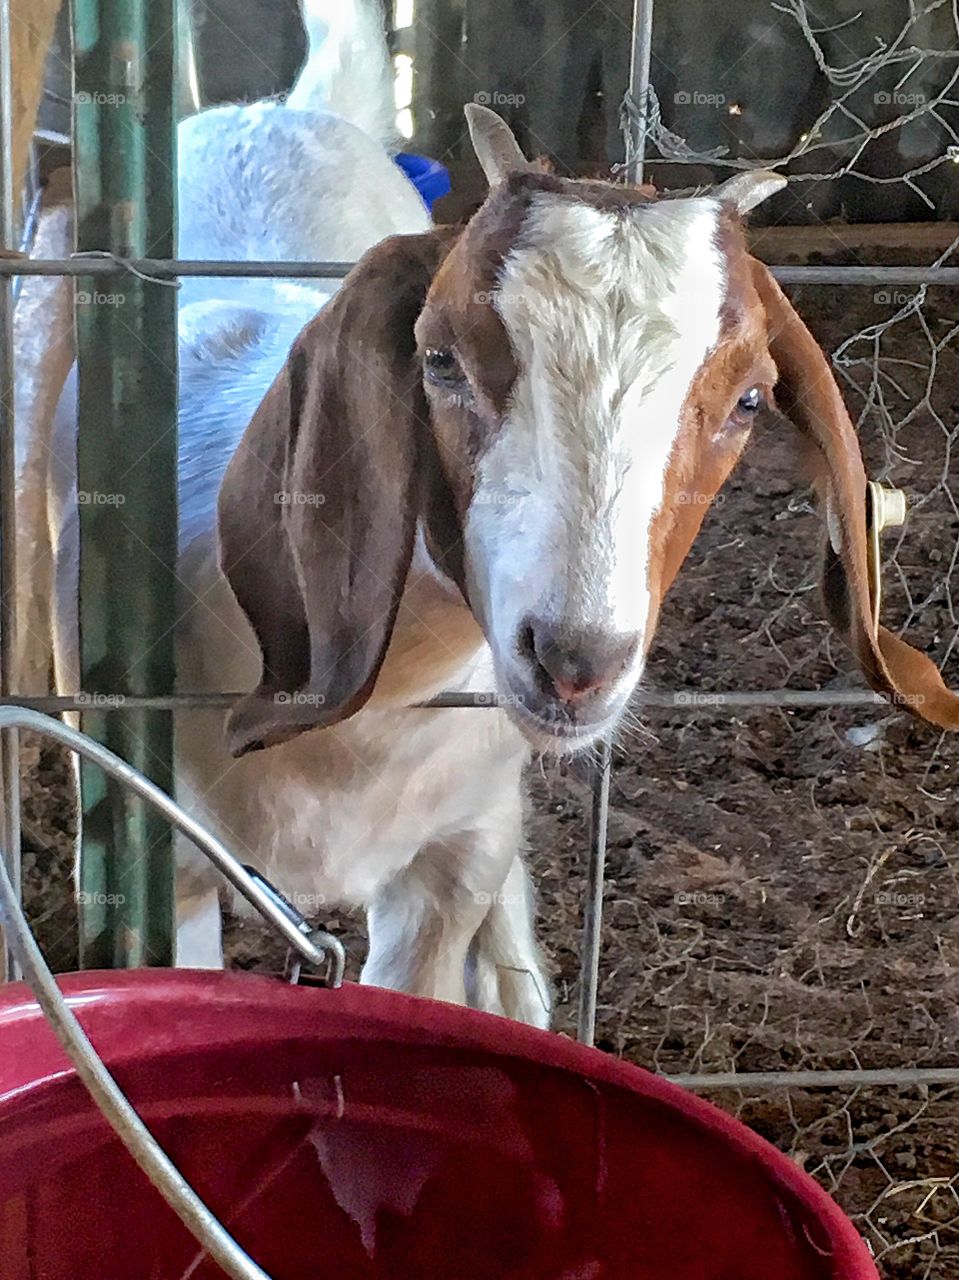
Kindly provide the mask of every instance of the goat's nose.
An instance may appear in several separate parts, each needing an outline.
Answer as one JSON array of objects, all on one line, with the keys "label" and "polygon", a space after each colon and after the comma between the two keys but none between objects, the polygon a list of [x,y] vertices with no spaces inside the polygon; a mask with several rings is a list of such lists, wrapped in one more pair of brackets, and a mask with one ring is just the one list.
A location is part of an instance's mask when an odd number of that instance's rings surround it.
[{"label": "goat's nose", "polygon": [[554,624],[541,619],[528,618],[520,631],[520,650],[531,663],[538,683],[568,703],[579,702],[614,682],[623,674],[639,648],[640,637],[636,633],[612,635],[599,629],[573,628]]}]

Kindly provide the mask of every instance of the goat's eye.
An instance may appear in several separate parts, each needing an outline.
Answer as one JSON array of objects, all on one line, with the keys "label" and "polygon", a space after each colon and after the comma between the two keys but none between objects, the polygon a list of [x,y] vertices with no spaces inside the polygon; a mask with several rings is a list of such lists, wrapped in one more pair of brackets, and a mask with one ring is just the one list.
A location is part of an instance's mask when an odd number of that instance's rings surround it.
[{"label": "goat's eye", "polygon": [[739,399],[737,407],[741,413],[750,414],[756,413],[761,408],[763,401],[763,397],[759,387],[752,387],[742,395]]},{"label": "goat's eye", "polygon": [[442,386],[450,386],[464,382],[464,374],[456,356],[450,348],[427,348],[424,357],[424,370],[426,378],[429,382]]}]

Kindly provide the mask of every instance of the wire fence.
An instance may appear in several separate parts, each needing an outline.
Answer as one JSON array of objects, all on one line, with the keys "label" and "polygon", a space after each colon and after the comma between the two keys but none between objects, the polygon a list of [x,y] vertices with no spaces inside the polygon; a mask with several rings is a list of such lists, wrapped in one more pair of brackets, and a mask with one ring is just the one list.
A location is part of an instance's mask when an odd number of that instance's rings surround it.
[{"label": "wire fence", "polygon": [[[708,1093],[787,1150],[834,1193],[857,1220],[889,1280],[949,1280],[959,1272],[959,1069],[959,866],[953,778],[959,755],[951,740],[924,735],[874,694],[850,685],[849,656],[837,651],[814,606],[814,528],[804,496],[793,496],[791,446],[773,436],[760,442],[744,472],[716,504],[664,622],[660,650],[635,707],[649,713],[569,801],[557,779],[538,789],[540,815],[532,835],[566,1024],[578,1003],[580,1035],[589,1039],[594,1011],[601,1043]],[[959,636],[953,578],[959,555],[959,476],[954,458],[959,422],[956,295],[944,291],[959,284],[954,244],[932,263],[865,263],[775,268],[781,282],[801,288],[800,309],[830,348],[873,474],[910,493],[911,520],[886,549],[886,612],[949,669]],[[956,161],[954,49],[925,45],[917,34],[932,16],[951,12],[959,40],[955,3],[911,4],[902,32],[882,49],[831,62],[821,29],[801,0],[772,6],[801,30],[836,96],[789,152],[771,163],[782,167],[835,146],[836,124],[848,123],[843,161],[828,171],[795,175],[798,184],[851,175],[921,190],[924,174]],[[0,259],[0,281],[28,275],[113,276],[131,273],[170,284],[190,275],[341,279],[351,264],[128,261],[105,255],[44,261]],[[663,124],[661,105],[639,75],[626,111],[639,156],[647,146],[671,162],[741,166],[739,158],[695,150]],[[952,138],[935,161],[879,176],[868,169],[869,148],[887,134],[927,120]],[[855,102],[894,67],[906,78],[932,66],[945,70],[931,93],[881,125],[871,124]],[[66,697],[0,698],[50,711],[226,705],[235,695],[140,698],[78,692]],[[492,691],[435,698],[430,706],[498,706]],[[587,903],[584,965],[566,943]],[[653,5],[639,1],[635,20],[650,22]]]},{"label": "wire fence", "polygon": [[[630,921],[627,871],[607,909],[606,961],[632,998],[629,1019],[616,1019],[609,983],[600,983],[600,1029],[615,1045],[709,1094],[785,1149],[835,1195],[859,1225],[885,1278],[945,1280],[959,1268],[959,1102],[954,1085],[959,1043],[955,1006],[959,927],[954,780],[959,751],[950,738],[918,733],[900,719],[834,708],[812,716],[783,707],[752,717],[739,702],[721,728],[707,701],[709,685],[816,687],[839,695],[849,663],[815,619],[812,546],[798,530],[806,504],[789,497],[788,460],[767,473],[779,443],[769,440],[746,484],[734,484],[712,516],[679,591],[681,622],[712,625],[708,652],[684,661],[681,645],[670,646],[669,674],[700,678],[701,715],[685,726],[675,721],[645,753],[665,782],[665,756],[687,762],[674,781],[706,796],[703,816],[690,804],[684,831],[659,814],[660,858],[653,855],[643,889],[651,920]],[[959,636],[953,585],[959,550],[959,476],[953,456],[959,427],[956,296],[927,283],[905,284],[846,265],[857,256],[837,242],[837,259],[863,287],[846,291],[801,289],[793,298],[831,354],[872,474],[908,491],[911,511],[908,526],[885,546],[886,621],[904,627],[949,671]],[[877,40],[864,11],[826,22],[800,0],[774,6],[801,30],[834,96],[772,167],[790,169],[792,193],[849,174],[871,184],[903,184],[932,206],[923,177],[959,160],[955,124],[959,15],[954,5],[912,3],[894,39]],[[627,122],[662,159],[723,169],[743,162],[720,149],[697,150],[666,127],[653,89],[627,107]],[[940,131],[944,144],[933,160],[881,172],[873,157],[889,134],[928,127]],[[756,508],[755,489],[785,501],[774,520]],[[903,105],[875,124],[876,102]],[[641,946],[646,973],[638,974],[627,953]],[[956,262],[955,241],[930,266]]]}]

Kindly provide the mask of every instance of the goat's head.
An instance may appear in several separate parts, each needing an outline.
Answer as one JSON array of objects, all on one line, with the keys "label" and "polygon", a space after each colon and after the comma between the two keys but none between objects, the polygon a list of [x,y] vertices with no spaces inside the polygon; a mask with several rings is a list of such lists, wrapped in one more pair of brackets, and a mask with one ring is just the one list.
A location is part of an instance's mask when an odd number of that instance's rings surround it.
[{"label": "goat's head", "polygon": [[[757,414],[775,397],[811,443],[815,478],[829,516],[826,589],[828,611],[877,689],[904,696],[913,710],[939,724],[959,725],[959,709],[929,661],[874,625],[866,570],[865,477],[854,431],[822,353],[765,268],[746,253],[741,216],[784,182],[768,172],[741,175],[708,196],[656,200],[627,186],[560,179],[529,168],[503,121],[483,108],[470,109],[470,128],[492,192],[465,230],[389,240],[366,256],[328,307],[301,335],[232,462],[220,500],[223,567],[257,632],[264,655],[263,684],[233,713],[233,747],[243,750],[349,716],[368,699],[386,653],[418,526],[439,569],[460,586],[491,647],[501,691],[514,716],[538,745],[560,750],[591,742],[615,724],[639,678],[663,600],[716,493],[740,456]],[[274,493],[293,495],[277,508]]]}]

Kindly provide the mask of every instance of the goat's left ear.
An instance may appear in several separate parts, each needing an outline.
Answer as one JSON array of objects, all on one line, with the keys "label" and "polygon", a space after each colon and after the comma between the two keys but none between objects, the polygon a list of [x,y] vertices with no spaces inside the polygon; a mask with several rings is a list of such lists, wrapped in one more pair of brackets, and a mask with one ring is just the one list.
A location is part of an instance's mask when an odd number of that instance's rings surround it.
[{"label": "goat's left ear", "polygon": [[765,308],[769,349],[778,371],[776,398],[778,407],[789,416],[812,446],[814,480],[828,528],[823,575],[824,602],[829,620],[851,648],[871,686],[925,720],[945,729],[959,729],[959,698],[947,688],[933,661],[877,623],[867,559],[867,480],[857,436],[824,353],[765,266],[753,260],[753,281]]},{"label": "goat's left ear", "polygon": [[233,708],[227,726],[232,754],[278,744],[308,729],[337,723],[356,712],[369,698],[386,653],[412,557],[418,518],[423,517],[428,536],[441,527],[444,550],[457,533],[451,498],[440,473],[415,345],[414,327],[433,276],[447,246],[442,233],[388,239],[369,252],[345,280],[341,290],[296,339],[285,364],[254,416],[227,470],[219,497],[220,564],[257,637],[264,665],[259,686]]},{"label": "goat's left ear", "polygon": [[512,172],[527,170],[531,168],[507,123],[496,112],[478,103],[467,103],[464,109],[471,140],[474,150],[486,177],[491,186],[503,180]]}]

